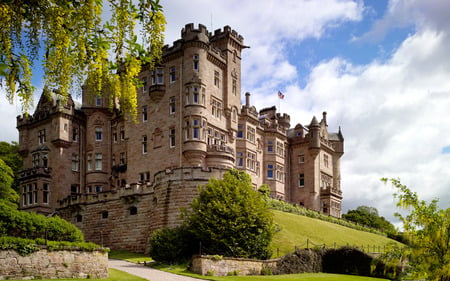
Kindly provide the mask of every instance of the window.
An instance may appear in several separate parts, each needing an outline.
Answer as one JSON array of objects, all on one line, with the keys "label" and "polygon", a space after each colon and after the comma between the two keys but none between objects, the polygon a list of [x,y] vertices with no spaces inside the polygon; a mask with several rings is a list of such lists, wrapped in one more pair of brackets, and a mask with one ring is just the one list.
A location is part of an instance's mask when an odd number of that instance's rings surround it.
[{"label": "window", "polygon": [[273,141],[268,141],[267,144],[267,152],[273,152]]},{"label": "window", "polygon": [[140,173],[139,176],[139,181],[142,182],[143,182],[145,178],[145,174],[144,173]]},{"label": "window", "polygon": [[39,153],[36,153],[32,155],[32,164],[34,168],[39,167],[40,156]]},{"label": "window", "polygon": [[96,97],[95,100],[95,104],[97,107],[101,107],[102,105],[102,98],[100,97]]},{"label": "window", "polygon": [[243,125],[240,124],[238,125],[237,138],[241,138],[242,140],[243,136]]},{"label": "window", "polygon": [[37,189],[37,185],[35,182],[33,185],[33,204],[37,204],[38,202]]},{"label": "window", "polygon": [[96,141],[102,141],[102,128],[98,127],[95,130],[95,135]]},{"label": "window", "polygon": [[284,182],[284,167],[280,165],[277,165],[276,173],[276,177],[277,181]]},{"label": "window", "polygon": [[28,205],[31,205],[33,202],[32,185],[28,185]]},{"label": "window", "polygon": [[195,87],[193,88],[193,92],[192,103],[195,104],[199,104],[199,91],[197,87]]},{"label": "window", "polygon": [[142,118],[143,122],[146,122],[148,120],[147,107],[148,106],[144,106],[142,109]]},{"label": "window", "polygon": [[232,82],[232,94],[236,96],[237,92],[237,83],[236,79],[233,79]]},{"label": "window", "polygon": [[49,201],[50,192],[49,185],[48,183],[44,183],[43,186],[43,202],[44,204],[48,204],[50,200]]},{"label": "window", "polygon": [[150,172],[146,172],[145,175],[145,179],[146,181],[150,181]]},{"label": "window", "polygon": [[82,215],[79,214],[75,216],[77,217],[75,218],[76,220],[76,222],[82,222]]},{"label": "window", "polygon": [[193,119],[192,136],[193,139],[200,139],[200,120],[196,119]]},{"label": "window", "polygon": [[218,71],[214,71],[214,86],[219,87],[219,80],[220,82],[219,77],[219,73]]},{"label": "window", "polygon": [[148,85],[146,84],[148,84],[147,81],[148,83],[147,79],[148,81],[147,77],[143,77],[142,80],[142,91],[143,93],[147,92]]},{"label": "window", "polygon": [[329,166],[329,156],[326,154],[323,155],[324,167],[328,168]]},{"label": "window", "polygon": [[142,152],[143,154],[147,154],[147,137],[145,134],[142,138]]},{"label": "window", "polygon": [[77,154],[72,154],[72,171],[78,171],[79,163],[79,158]]},{"label": "window", "polygon": [[100,153],[96,153],[95,156],[95,170],[98,171],[102,170],[102,154]]},{"label": "window", "polygon": [[137,207],[133,206],[129,208],[129,214],[132,215],[137,215]]},{"label": "window", "polygon": [[255,128],[251,127],[252,126],[247,126],[247,140],[253,143],[255,142]]},{"label": "window", "polygon": [[113,130],[113,142],[116,143],[117,143],[118,138],[117,137],[117,130],[115,127]]},{"label": "window", "polygon": [[267,178],[269,179],[273,179],[274,168],[272,164],[268,164],[267,167]]},{"label": "window", "polygon": [[305,182],[305,178],[304,174],[299,174],[299,187],[304,187]]},{"label": "window", "polygon": [[172,83],[176,81],[176,71],[175,67],[171,67],[169,71],[170,81]]},{"label": "window", "polygon": [[92,154],[89,153],[87,156],[87,170],[90,171],[92,170]]},{"label": "window", "polygon": [[173,128],[169,129],[169,146],[172,147],[170,148],[175,147],[175,130],[176,129]]},{"label": "window", "polygon": [[73,128],[72,133],[72,140],[73,142],[77,142],[78,140],[78,134],[79,136],[78,128]]},{"label": "window", "polygon": [[217,118],[220,119],[221,117],[222,107],[222,103],[219,101],[215,99],[212,99],[212,115]]},{"label": "window", "polygon": [[236,163],[237,167],[243,167],[243,163],[244,159],[243,152],[237,152],[236,155]]},{"label": "window", "polygon": [[276,141],[278,142],[276,142],[277,148],[277,154],[280,156],[284,157],[284,147],[283,142]]},{"label": "window", "polygon": [[102,192],[102,186],[100,185],[99,185],[95,186],[95,188],[97,193]]},{"label": "window", "polygon": [[124,141],[125,137],[125,131],[123,127],[121,127],[120,130],[120,137],[121,141]]},{"label": "window", "polygon": [[193,67],[194,71],[198,71],[199,69],[199,55],[197,54],[196,53],[193,57]]},{"label": "window", "polygon": [[48,155],[47,153],[43,153],[42,160],[42,166],[45,168],[49,167],[48,166]]},{"label": "window", "polygon": [[71,187],[71,193],[74,194],[80,193],[79,190],[80,192],[79,186],[76,184],[72,184]]},{"label": "window", "polygon": [[44,144],[46,141],[46,134],[45,129],[41,129],[43,130],[39,130],[38,133],[38,143],[40,144]]},{"label": "window", "polygon": [[123,152],[121,152],[120,155],[120,164],[122,165],[126,163],[125,153]]},{"label": "window", "polygon": [[169,102],[169,112],[170,114],[174,114],[175,112],[175,97],[170,97]]},{"label": "window", "polygon": [[108,214],[109,216],[108,211],[102,211],[101,214],[101,218],[104,219],[108,218]]},{"label": "window", "polygon": [[305,159],[305,155],[303,154],[299,154],[298,157],[298,163],[302,164],[303,162],[304,164]]},{"label": "window", "polygon": [[163,68],[159,67],[152,71],[152,85],[162,85],[163,83]]},{"label": "window", "polygon": [[247,152],[247,166],[246,168],[252,171],[255,171],[256,169],[256,154],[252,152]]}]

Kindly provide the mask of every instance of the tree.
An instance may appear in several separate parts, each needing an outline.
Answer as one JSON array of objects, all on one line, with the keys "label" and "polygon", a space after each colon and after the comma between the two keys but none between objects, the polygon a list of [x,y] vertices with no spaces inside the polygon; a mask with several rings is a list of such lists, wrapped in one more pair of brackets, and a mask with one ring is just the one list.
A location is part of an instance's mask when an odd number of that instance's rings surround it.
[{"label": "tree", "polygon": [[7,204],[13,207],[17,207],[17,205],[19,197],[15,190],[11,188],[11,186],[14,180],[14,174],[11,168],[1,159],[0,160],[0,201],[4,201]]},{"label": "tree", "polygon": [[394,225],[385,219],[384,217],[380,217],[376,208],[367,206],[359,206],[354,210],[350,210],[345,214],[343,216],[344,219],[360,224],[377,229],[384,232],[389,234],[393,234],[397,233],[396,229],[395,229]]},{"label": "tree", "polygon": [[[71,86],[76,82],[86,84],[93,95],[108,94],[111,107],[116,99],[120,102],[121,110],[136,115],[136,88],[141,83],[135,78],[143,65],[151,68],[157,59],[161,57],[165,22],[159,0],[110,0],[106,1],[96,0],[5,0],[0,3],[0,76],[4,78],[0,87],[5,87],[8,98],[12,103],[16,95],[21,100],[23,111],[27,112],[32,105],[33,87],[31,83],[33,63],[39,60],[43,61],[44,78],[46,87],[57,91],[63,97],[67,97]],[[138,42],[135,32],[136,23],[140,24],[142,32],[142,42]],[[108,10],[103,7],[104,2],[109,4]],[[107,13],[112,15],[107,18]]]},{"label": "tree", "polygon": [[210,179],[208,183],[201,188],[199,196],[191,204],[192,211],[187,213],[187,223],[195,238],[201,242],[202,252],[233,257],[241,257],[265,259],[270,257],[269,245],[273,236],[273,219],[266,203],[261,194],[253,189],[250,176],[244,172],[230,170],[224,174],[223,179]]},{"label": "tree", "polygon": [[385,179],[381,179],[386,183],[389,181],[399,192],[393,195],[398,199],[397,206],[409,210],[409,214],[405,216],[398,213],[395,214],[403,222],[403,226],[406,236],[409,241],[406,254],[408,254],[410,269],[414,277],[426,278],[427,280],[440,281],[450,281],[450,208],[445,209],[439,209],[437,205],[439,199],[434,199],[428,204],[423,200],[419,200],[418,195],[402,184],[399,179]]},{"label": "tree", "polygon": [[12,142],[11,144],[7,142],[0,142],[0,159],[2,159],[5,163],[8,166],[12,169],[13,173],[13,182],[10,186],[17,192],[19,192],[18,179],[18,175],[23,166],[23,162],[21,157],[19,153],[18,144],[17,142]]}]

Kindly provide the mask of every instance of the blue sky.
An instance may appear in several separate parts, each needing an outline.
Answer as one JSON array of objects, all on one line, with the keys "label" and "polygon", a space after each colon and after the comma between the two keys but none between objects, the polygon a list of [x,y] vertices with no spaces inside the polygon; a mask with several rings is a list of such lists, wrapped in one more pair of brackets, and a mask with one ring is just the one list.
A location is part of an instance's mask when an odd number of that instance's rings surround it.
[{"label": "blue sky", "polygon": [[[329,131],[337,131],[340,125],[345,137],[345,153],[341,161],[344,210],[353,209],[360,205],[376,207],[382,215],[393,221],[393,213],[397,211],[392,195],[394,189],[379,182],[381,177],[398,177],[422,198],[428,200],[438,197],[442,208],[448,208],[450,200],[450,68],[450,1],[446,0],[319,0],[263,0],[259,1],[241,0],[179,0],[175,1],[161,0],[167,19],[166,43],[170,45],[179,38],[181,30],[187,23],[202,23],[211,31],[229,25],[244,37],[244,43],[251,47],[242,52],[242,93],[250,92],[252,103],[259,109],[278,104],[277,91],[281,90],[286,98],[280,103],[281,111],[291,115],[291,127],[299,123],[308,125],[314,115],[320,118],[323,111],[328,111]],[[20,106],[7,104],[3,95],[0,99],[0,110],[4,121],[0,123],[0,140],[8,141],[17,140],[14,117],[20,113]],[[36,87],[42,88],[37,77]]]}]

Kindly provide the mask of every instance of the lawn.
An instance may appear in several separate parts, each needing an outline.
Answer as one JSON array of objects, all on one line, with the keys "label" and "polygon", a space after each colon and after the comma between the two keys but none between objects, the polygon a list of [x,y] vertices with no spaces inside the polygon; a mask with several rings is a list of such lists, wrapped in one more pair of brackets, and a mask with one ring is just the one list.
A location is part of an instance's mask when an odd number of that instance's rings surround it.
[{"label": "lawn", "polygon": [[371,252],[383,251],[385,246],[391,243],[396,243],[400,245],[400,243],[386,237],[372,233],[357,230],[332,223],[295,214],[278,211],[273,210],[274,220],[280,229],[275,235],[271,245],[274,256],[280,256],[294,251],[295,247],[302,248],[320,246],[325,244],[328,247],[339,247],[348,245],[362,247],[367,251],[368,245]]},{"label": "lawn", "polygon": [[[147,281],[147,280],[140,277],[135,276],[119,270],[109,268],[109,277],[105,279],[98,279],[96,280],[109,281]],[[61,281],[85,281],[88,279],[71,278],[67,278],[69,279],[40,279],[38,280],[45,281],[56,281],[54,280]],[[21,280],[14,280],[17,281],[23,281]]]},{"label": "lawn", "polygon": [[118,250],[111,250],[108,257],[112,259],[116,259],[123,260],[135,263],[149,262],[153,261],[153,259],[147,255],[135,253],[132,253],[128,251]]}]

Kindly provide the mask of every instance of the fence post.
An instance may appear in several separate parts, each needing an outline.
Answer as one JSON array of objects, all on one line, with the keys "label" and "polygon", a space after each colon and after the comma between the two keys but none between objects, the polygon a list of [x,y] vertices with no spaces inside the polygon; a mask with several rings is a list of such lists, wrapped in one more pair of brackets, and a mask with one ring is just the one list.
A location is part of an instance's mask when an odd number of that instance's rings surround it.
[{"label": "fence post", "polygon": [[309,249],[309,238],[307,238],[307,247],[305,247]]}]

